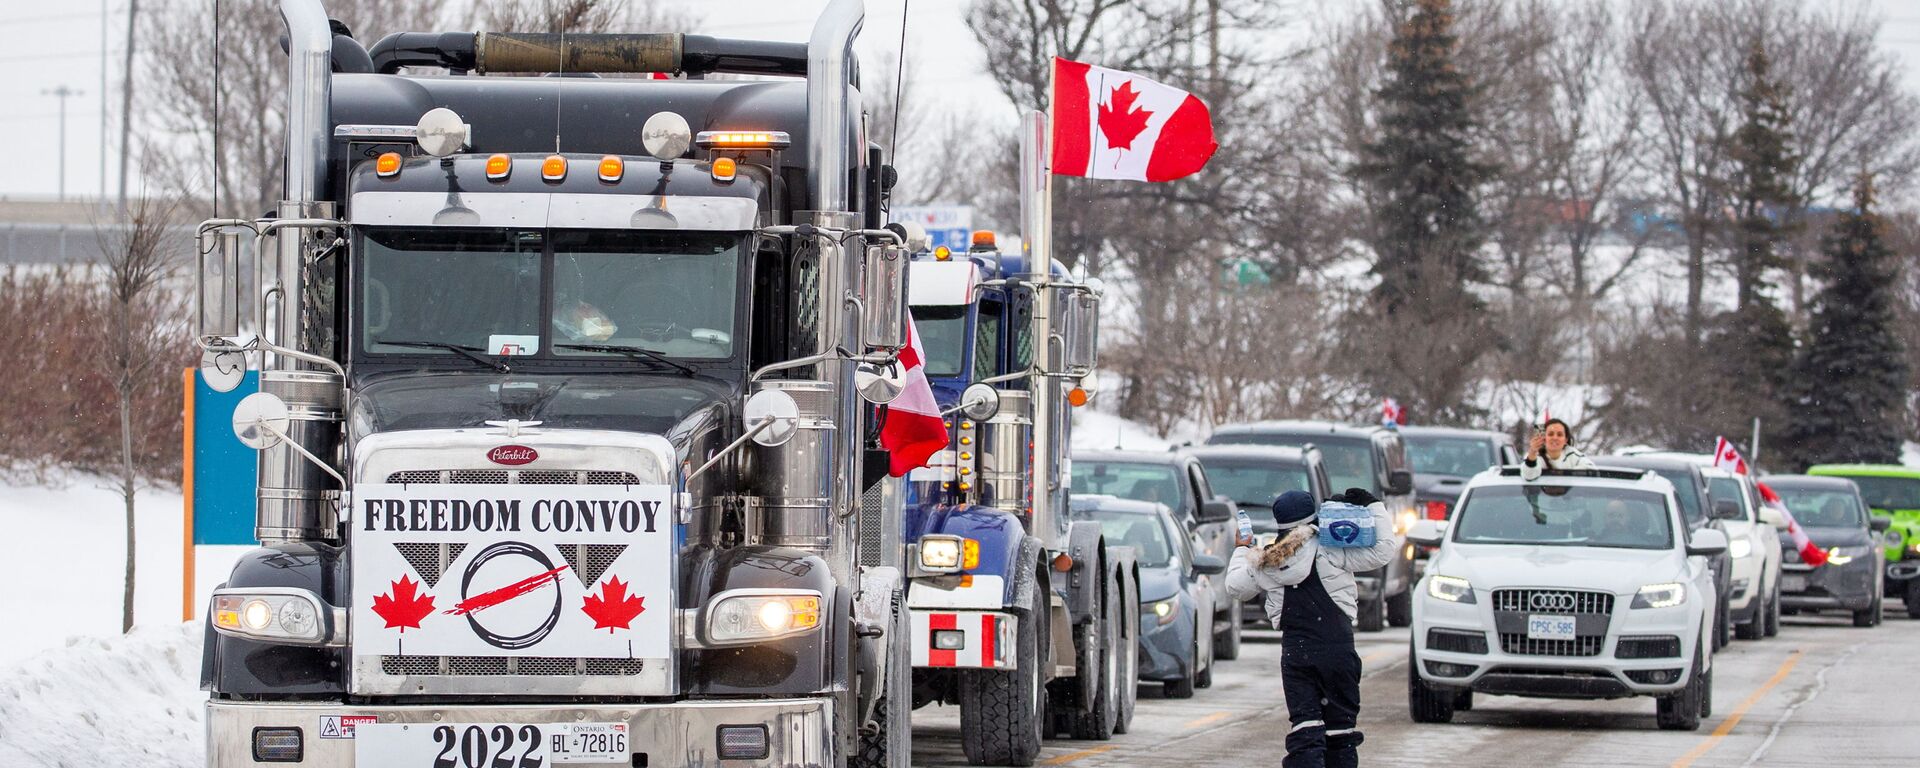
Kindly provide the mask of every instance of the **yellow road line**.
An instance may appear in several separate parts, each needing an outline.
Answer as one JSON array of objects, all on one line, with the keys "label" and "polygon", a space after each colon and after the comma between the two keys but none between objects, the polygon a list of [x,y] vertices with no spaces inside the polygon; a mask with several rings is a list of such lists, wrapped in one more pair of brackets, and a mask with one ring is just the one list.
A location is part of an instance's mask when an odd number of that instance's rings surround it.
[{"label": "yellow road line", "polygon": [[1187,729],[1197,728],[1230,716],[1230,712],[1216,712],[1185,723],[1183,727]]},{"label": "yellow road line", "polygon": [[1065,765],[1081,759],[1114,750],[1119,745],[1104,745],[1085,750],[1058,756],[1042,761],[1040,765],[1051,766]]},{"label": "yellow road line", "polygon": [[1397,655],[1397,651],[1392,650],[1388,650],[1367,655],[1361,658],[1363,665],[1368,663],[1378,661],[1393,656]]},{"label": "yellow road line", "polygon": [[1783,663],[1773,676],[1744,700],[1696,747],[1671,764],[1671,768],[1687,768],[1697,759],[1711,751],[1743,718],[1748,711],[1773,688],[1785,679],[1804,654],[1804,651],[1795,651]]}]

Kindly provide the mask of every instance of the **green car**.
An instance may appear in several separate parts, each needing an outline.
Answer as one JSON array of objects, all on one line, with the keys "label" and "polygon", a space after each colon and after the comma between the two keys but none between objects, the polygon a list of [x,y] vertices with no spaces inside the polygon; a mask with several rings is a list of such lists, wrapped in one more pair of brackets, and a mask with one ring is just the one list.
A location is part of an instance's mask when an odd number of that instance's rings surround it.
[{"label": "green car", "polygon": [[1920,619],[1920,469],[1891,465],[1832,464],[1813,466],[1806,471],[1810,475],[1846,478],[1855,482],[1874,515],[1891,518],[1892,526],[1884,533],[1886,552],[1886,594],[1904,599],[1909,617]]}]

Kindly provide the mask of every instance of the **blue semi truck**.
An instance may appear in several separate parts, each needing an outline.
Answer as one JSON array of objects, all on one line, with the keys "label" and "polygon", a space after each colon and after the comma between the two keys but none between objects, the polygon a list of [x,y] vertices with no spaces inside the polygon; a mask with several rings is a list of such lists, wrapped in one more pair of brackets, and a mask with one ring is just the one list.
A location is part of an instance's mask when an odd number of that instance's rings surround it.
[{"label": "blue semi truck", "polygon": [[[1126,730],[1133,709],[1139,614],[1138,578],[1131,549],[1107,547],[1097,523],[1067,521],[1071,407],[1084,403],[1094,360],[1099,292],[1098,281],[1077,281],[1046,254],[1044,179],[1025,174],[1022,188],[1025,235],[1020,253],[1001,253],[987,232],[966,253],[922,252],[910,264],[909,304],[923,348],[926,372],[949,431],[950,446],[908,477],[903,528],[908,565],[914,705],[957,704],[961,711],[963,749],[972,764],[1032,765],[1046,736],[1101,739]],[[1022,167],[1033,168],[1036,131],[1031,117]]]}]

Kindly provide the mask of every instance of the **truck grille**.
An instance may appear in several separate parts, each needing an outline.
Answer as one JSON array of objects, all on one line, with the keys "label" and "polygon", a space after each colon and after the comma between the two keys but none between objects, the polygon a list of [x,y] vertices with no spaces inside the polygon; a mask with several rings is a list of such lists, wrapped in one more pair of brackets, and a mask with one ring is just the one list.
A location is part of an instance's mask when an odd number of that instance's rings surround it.
[{"label": "truck grille", "polygon": [[562,658],[386,655],[380,658],[383,673],[399,676],[454,676],[459,677],[516,675],[525,676],[627,676],[640,674],[644,667],[643,660],[618,658]]},{"label": "truck grille", "polygon": [[623,471],[589,470],[487,470],[411,470],[392,472],[387,478],[387,483],[414,484],[619,484],[631,485],[640,482],[635,474]]}]

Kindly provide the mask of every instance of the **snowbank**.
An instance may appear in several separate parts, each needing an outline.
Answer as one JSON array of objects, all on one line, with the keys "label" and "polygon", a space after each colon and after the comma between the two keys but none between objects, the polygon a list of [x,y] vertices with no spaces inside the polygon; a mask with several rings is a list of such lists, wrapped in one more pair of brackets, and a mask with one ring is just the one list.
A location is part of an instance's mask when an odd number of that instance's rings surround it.
[{"label": "snowbank", "polygon": [[162,768],[204,766],[202,717],[205,694],[198,690],[202,630],[195,624],[143,627],[126,636],[109,639],[76,638],[65,647],[41,653],[0,673],[0,765],[12,768],[90,768],[108,765],[148,766]]}]

